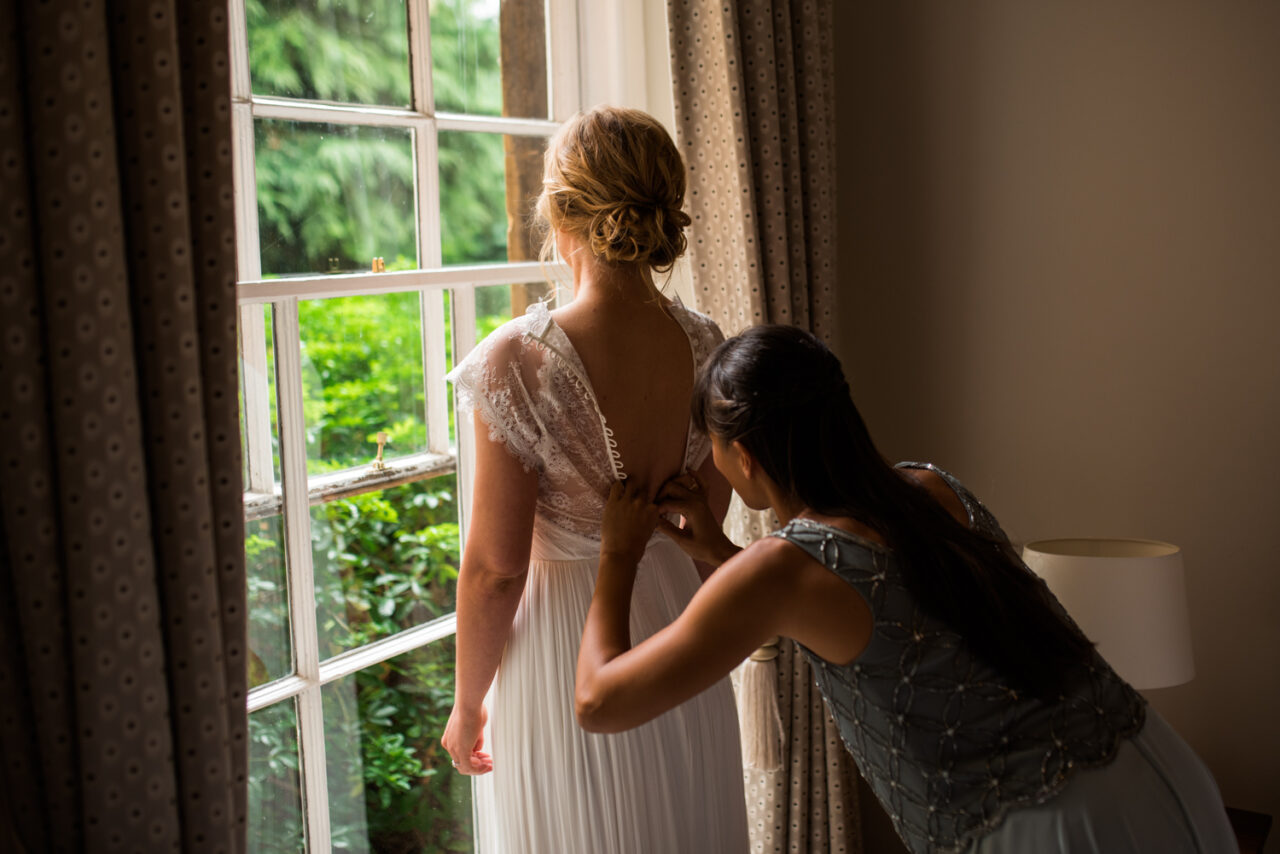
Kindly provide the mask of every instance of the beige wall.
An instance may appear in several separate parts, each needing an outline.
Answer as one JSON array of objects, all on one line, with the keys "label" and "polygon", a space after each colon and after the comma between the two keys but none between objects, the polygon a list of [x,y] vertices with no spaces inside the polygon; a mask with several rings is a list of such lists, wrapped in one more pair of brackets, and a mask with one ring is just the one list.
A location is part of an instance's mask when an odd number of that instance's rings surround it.
[{"label": "beige wall", "polygon": [[1208,762],[1230,805],[1280,814],[1280,387],[1280,4],[1256,2],[1008,2],[837,3],[840,175],[841,355],[870,428],[888,457],[929,459],[953,470],[987,501],[1017,541],[1054,536],[1132,536],[1169,540],[1184,547],[1198,675],[1186,686],[1148,692],[1148,697]]}]

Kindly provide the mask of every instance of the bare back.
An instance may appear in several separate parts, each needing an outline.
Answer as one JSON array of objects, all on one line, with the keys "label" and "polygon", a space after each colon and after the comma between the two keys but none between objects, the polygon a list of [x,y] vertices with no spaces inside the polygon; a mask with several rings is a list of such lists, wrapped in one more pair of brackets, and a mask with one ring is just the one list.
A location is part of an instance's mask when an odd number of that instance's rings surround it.
[{"label": "bare back", "polygon": [[689,429],[689,408],[695,370],[690,338],[665,304],[654,299],[641,302],[601,301],[583,304],[574,303],[551,314],[569,338],[585,368],[597,402],[616,443],[622,468],[628,478],[643,486],[652,498],[665,480],[681,472],[684,463]]}]

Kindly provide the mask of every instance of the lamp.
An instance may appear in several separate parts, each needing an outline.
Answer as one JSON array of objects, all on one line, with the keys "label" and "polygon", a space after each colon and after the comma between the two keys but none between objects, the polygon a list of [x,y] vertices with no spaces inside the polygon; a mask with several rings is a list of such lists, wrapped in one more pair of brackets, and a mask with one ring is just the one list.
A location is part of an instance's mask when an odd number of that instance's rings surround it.
[{"label": "lamp", "polygon": [[1194,674],[1183,566],[1179,547],[1164,542],[1130,539],[1054,539],[1027,543],[1022,556],[1028,567],[1043,578],[1067,611],[1118,674],[1137,689],[1148,689],[1178,685],[1189,681]]}]

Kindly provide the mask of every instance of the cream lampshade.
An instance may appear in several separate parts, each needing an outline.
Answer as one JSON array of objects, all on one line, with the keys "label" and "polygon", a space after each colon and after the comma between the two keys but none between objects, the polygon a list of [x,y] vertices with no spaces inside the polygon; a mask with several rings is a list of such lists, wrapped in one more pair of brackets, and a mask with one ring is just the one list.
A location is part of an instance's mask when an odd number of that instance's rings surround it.
[{"label": "cream lampshade", "polygon": [[1163,542],[1128,539],[1058,539],[1030,542],[1023,549],[1023,559],[1032,570],[1042,577],[1081,629],[1097,645],[1100,655],[1127,681],[1140,690],[1184,684],[1194,676],[1183,566],[1179,547]]}]

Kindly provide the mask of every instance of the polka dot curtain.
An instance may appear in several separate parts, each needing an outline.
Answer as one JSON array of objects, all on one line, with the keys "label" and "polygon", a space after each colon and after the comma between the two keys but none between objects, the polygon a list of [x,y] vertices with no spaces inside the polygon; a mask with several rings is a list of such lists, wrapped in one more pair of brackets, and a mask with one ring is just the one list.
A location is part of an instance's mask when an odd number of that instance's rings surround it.
[{"label": "polka dot curtain", "polygon": [[0,3],[0,520],[0,799],[0,849],[32,851],[242,851],[244,847],[246,747],[243,528],[237,402],[236,317],[226,4],[201,0]]},{"label": "polka dot curtain", "polygon": [[[689,172],[690,254],[697,305],[731,335],[758,323],[786,323],[806,328],[829,342],[835,325],[834,60],[832,0],[667,0],[677,137]],[[745,770],[752,849],[757,852],[859,852],[861,840],[853,762],[843,747],[804,658],[790,641],[783,640],[777,660],[778,706],[784,733],[780,770]],[[737,542],[744,544],[772,530],[770,520],[735,503],[726,525]]]},{"label": "polka dot curtain", "polygon": [[677,137],[689,172],[687,207],[692,218],[690,251],[698,308],[711,314],[729,336],[757,323],[786,323],[803,327],[830,341],[835,321],[835,197],[833,12],[831,0],[667,0]]}]

